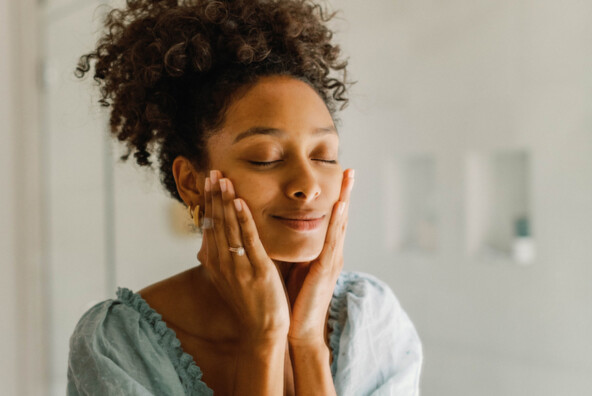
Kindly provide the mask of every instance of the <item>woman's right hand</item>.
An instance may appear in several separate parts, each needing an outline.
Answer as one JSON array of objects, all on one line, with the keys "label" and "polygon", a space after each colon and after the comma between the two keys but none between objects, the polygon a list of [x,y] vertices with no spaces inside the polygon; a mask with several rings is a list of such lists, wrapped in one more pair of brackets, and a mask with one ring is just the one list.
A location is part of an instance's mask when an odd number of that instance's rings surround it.
[{"label": "woman's right hand", "polygon": [[[207,269],[211,279],[221,296],[229,305],[238,319],[241,330],[241,340],[251,345],[278,340],[285,340],[290,327],[290,318],[288,302],[283,284],[278,269],[267,254],[262,244],[249,208],[242,199],[236,198],[233,185],[229,179],[223,179],[221,172],[213,170],[205,182],[205,221],[203,237],[207,253],[204,265]],[[245,253],[241,257],[235,252],[230,252],[229,247],[244,247]]]}]

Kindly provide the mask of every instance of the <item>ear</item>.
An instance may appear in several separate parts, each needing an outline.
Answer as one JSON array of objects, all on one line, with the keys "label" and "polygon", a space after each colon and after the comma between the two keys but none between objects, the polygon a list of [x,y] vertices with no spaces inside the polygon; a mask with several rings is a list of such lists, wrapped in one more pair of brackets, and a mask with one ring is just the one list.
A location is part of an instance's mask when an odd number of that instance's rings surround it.
[{"label": "ear", "polygon": [[204,195],[205,173],[196,171],[191,162],[186,158],[182,156],[177,156],[173,162],[172,169],[178,193],[186,205],[192,207],[199,204],[203,209],[204,205]]}]

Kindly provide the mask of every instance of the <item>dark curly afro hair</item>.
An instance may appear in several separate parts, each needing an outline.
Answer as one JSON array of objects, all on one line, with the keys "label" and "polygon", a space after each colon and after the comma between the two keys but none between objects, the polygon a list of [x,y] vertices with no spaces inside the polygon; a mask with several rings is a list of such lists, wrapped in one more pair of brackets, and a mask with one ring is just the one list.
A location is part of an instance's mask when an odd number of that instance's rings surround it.
[{"label": "dark curly afro hair", "polygon": [[225,111],[239,89],[255,83],[263,75],[288,75],[306,82],[318,92],[332,114],[346,105],[346,61],[340,59],[340,48],[331,42],[333,33],[325,24],[335,15],[329,14],[319,5],[307,0],[192,0],[128,0],[126,9],[112,9],[105,19],[105,30],[94,51],[81,56],[75,75],[82,77],[94,66],[94,78],[100,87],[102,106],[111,107],[110,128],[119,141],[127,143],[128,152],[121,159],[126,160],[132,152],[139,165],[150,166],[152,153],[158,158],[162,183],[174,198],[180,201],[172,171],[172,164],[177,155],[189,158],[198,170],[208,170],[207,139],[223,124]]}]

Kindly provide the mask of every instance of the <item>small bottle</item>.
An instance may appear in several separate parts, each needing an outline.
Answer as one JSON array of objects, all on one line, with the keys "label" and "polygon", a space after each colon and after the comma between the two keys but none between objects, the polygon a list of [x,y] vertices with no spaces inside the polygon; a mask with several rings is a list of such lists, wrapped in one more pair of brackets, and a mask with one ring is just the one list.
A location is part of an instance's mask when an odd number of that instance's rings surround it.
[{"label": "small bottle", "polygon": [[519,264],[524,265],[528,265],[532,264],[536,256],[534,240],[531,235],[529,220],[527,216],[523,216],[518,218],[515,222],[515,235],[512,248],[512,255],[514,260]]}]

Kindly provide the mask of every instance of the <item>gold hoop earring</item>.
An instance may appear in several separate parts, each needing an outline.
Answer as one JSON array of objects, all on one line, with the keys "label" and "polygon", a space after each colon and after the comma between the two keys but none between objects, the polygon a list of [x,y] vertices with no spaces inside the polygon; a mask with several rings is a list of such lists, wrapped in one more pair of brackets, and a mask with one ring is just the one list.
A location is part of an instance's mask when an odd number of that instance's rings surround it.
[{"label": "gold hoop earring", "polygon": [[199,228],[200,224],[200,215],[199,211],[200,207],[201,206],[197,205],[196,206],[193,210],[190,205],[189,207],[188,205],[188,211],[190,216],[193,220],[194,225]]}]

